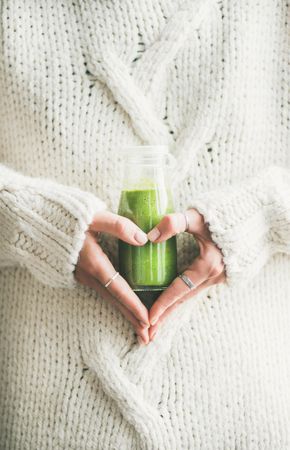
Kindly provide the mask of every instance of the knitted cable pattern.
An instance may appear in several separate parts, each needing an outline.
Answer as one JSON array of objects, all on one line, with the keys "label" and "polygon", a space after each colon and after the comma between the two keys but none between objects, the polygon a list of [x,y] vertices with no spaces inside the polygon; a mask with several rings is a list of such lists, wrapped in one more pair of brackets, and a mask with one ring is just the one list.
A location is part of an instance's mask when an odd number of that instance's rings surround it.
[{"label": "knitted cable pattern", "polygon": [[[289,386],[290,297],[289,274],[290,219],[288,54],[287,3],[281,0],[246,1],[230,0],[185,1],[171,0],[97,2],[93,0],[73,2],[6,0],[1,2],[0,107],[0,450],[257,450],[289,450],[290,391]],[[224,255],[228,283],[204,290],[174,310],[147,347],[139,347],[131,325],[105,299],[91,289],[74,283],[73,272],[87,229],[95,213],[105,208],[117,212],[121,187],[119,146],[139,144],[167,143],[178,161],[171,178],[177,211],[195,207],[204,215],[215,241]],[[178,236],[179,271],[183,270],[198,252],[192,237],[184,232]],[[103,233],[101,244],[117,269],[117,240]]]}]

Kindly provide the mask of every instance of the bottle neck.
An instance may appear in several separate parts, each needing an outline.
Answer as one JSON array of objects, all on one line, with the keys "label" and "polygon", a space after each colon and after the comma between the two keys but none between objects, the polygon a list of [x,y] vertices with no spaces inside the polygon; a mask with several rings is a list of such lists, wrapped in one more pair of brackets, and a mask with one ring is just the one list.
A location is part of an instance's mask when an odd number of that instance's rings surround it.
[{"label": "bottle neck", "polygon": [[123,155],[123,189],[133,190],[134,189],[167,189],[170,175],[170,169],[174,166],[175,158],[169,153],[167,145],[142,145],[140,146],[130,146],[124,147],[122,151]]},{"label": "bottle neck", "polygon": [[149,167],[164,167],[166,164],[167,157],[167,153],[155,154],[151,154],[139,152],[140,153],[129,153],[125,155],[124,160],[127,165],[131,165]]},{"label": "bottle neck", "polygon": [[159,189],[167,189],[167,183],[165,167],[163,164],[150,164],[147,165],[135,163],[129,162],[124,163],[123,180],[123,189],[130,190],[136,190]]}]

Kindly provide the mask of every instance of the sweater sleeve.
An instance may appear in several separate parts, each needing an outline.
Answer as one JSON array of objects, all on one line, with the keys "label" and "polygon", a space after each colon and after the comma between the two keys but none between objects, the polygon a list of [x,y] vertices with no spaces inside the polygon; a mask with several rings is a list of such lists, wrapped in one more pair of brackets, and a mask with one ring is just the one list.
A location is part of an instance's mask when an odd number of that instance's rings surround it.
[{"label": "sweater sleeve", "polygon": [[207,223],[213,239],[222,252],[227,277],[226,284],[230,286],[249,281],[258,273],[268,260],[271,255],[280,252],[290,255],[290,170],[273,164],[260,172],[256,176],[245,179],[242,183],[238,183],[213,191],[209,191],[197,196],[191,205],[201,213]]},{"label": "sweater sleeve", "polygon": [[45,178],[28,177],[0,163],[0,268],[18,265],[26,268],[40,281],[53,287],[64,287],[73,288],[77,283],[74,278],[73,273],[77,260],[85,238],[85,233],[96,212],[106,208],[106,204],[91,193],[78,188],[64,185]]}]

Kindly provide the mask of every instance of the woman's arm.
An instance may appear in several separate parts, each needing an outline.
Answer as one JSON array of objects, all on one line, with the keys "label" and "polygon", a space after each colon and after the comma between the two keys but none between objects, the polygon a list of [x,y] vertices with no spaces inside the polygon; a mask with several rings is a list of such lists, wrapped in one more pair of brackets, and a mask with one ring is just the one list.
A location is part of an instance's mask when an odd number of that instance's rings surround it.
[{"label": "woman's arm", "polygon": [[212,239],[218,246],[222,252],[226,273],[226,283],[230,285],[246,282],[255,276],[264,265],[272,254],[279,252],[290,254],[290,170],[276,165],[272,165],[261,171],[256,176],[247,178],[240,184],[236,183],[217,190],[204,193],[193,200],[190,205],[201,213],[210,230]]},{"label": "woman's arm", "polygon": [[85,239],[85,233],[96,212],[106,209],[106,204],[91,193],[77,188],[68,186],[43,178],[37,178],[25,176],[4,165],[0,164],[0,269],[9,266],[20,265],[27,268],[35,277],[45,284],[55,287],[74,287],[77,283],[73,275],[78,256]]}]

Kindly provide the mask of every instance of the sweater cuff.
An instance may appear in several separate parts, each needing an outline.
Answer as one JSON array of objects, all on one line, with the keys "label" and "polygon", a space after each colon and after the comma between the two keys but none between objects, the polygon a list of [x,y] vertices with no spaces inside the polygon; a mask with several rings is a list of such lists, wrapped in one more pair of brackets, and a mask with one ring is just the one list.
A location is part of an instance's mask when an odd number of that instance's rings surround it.
[{"label": "sweater cuff", "polygon": [[281,195],[278,181],[282,176],[279,168],[273,167],[260,174],[246,180],[241,184],[236,184],[202,194],[193,201],[190,206],[196,209],[203,217],[210,231],[213,240],[222,252],[226,275],[226,285],[231,286],[249,281],[257,274],[277,248],[272,238],[276,212],[279,207]]},{"label": "sweater cuff", "polygon": [[45,284],[55,287],[63,287],[72,288],[78,285],[73,273],[77,263],[78,257],[86,236],[86,232],[95,215],[98,211],[106,209],[106,204],[90,192],[83,191],[76,187],[66,186],[50,180],[25,177],[20,177],[14,182],[1,186],[1,199],[5,206],[0,213],[5,216],[4,245],[8,259],[11,258],[21,266],[25,267],[38,279]]}]

